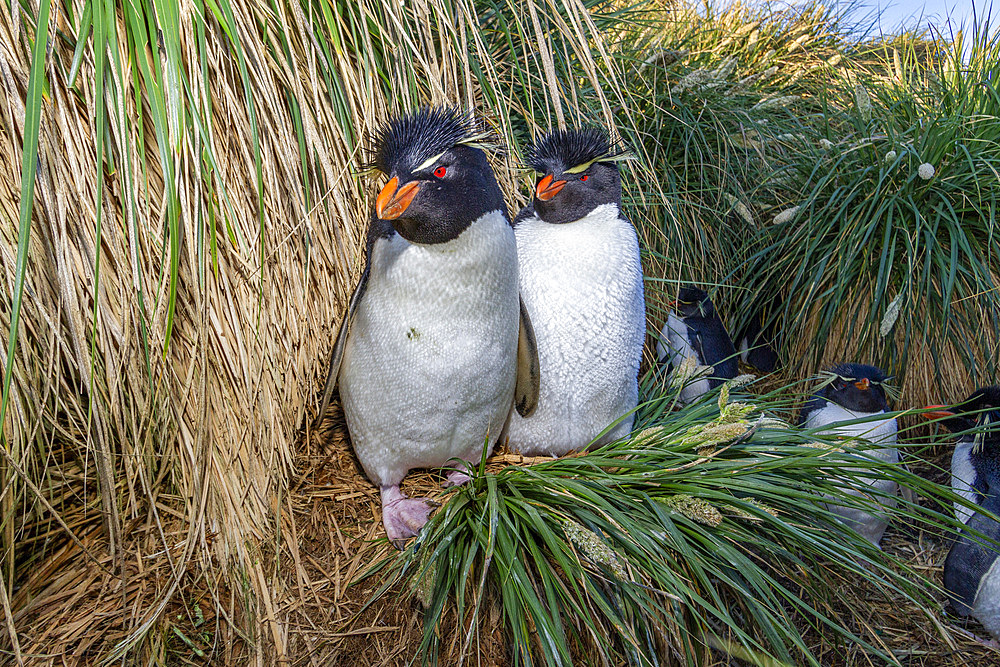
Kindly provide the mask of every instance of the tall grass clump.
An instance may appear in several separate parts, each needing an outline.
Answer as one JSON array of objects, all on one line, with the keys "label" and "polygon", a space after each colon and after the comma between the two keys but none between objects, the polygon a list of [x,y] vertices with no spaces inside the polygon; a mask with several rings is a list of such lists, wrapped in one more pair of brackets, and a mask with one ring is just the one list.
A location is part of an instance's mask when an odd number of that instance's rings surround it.
[{"label": "tall grass clump", "polygon": [[[700,9],[674,2],[666,13],[650,15],[623,39],[616,50],[631,86],[636,125],[633,140],[646,158],[633,203],[636,217],[650,221],[639,228],[650,257],[647,271],[672,283],[692,280],[721,287],[729,280],[734,266],[740,266],[755,252],[758,230],[768,222],[766,212],[787,202],[799,183],[775,177],[791,157],[821,138],[809,127],[818,110],[814,88],[829,81],[845,63],[841,53],[847,42],[841,32],[838,15],[818,4],[781,8],[733,3],[721,8],[710,4]],[[716,295],[725,308],[733,297],[726,288]],[[665,317],[654,302],[654,319]],[[662,291],[669,295],[676,289],[668,284]]]},{"label": "tall grass clump", "polygon": [[[1000,71],[1000,38],[983,23],[952,42],[938,37],[930,46],[897,41],[879,49],[884,59],[876,66],[850,70],[826,99],[823,130],[829,142],[826,150],[800,151],[792,167],[803,186],[796,214],[777,219],[762,232],[763,247],[751,258],[742,281],[752,293],[776,295],[776,304],[768,315],[779,320],[794,369],[806,370],[847,357],[880,363],[904,380],[904,396],[911,401],[932,401],[938,395],[958,395],[997,376],[998,352],[1000,242],[995,212],[1000,196],[1000,95],[995,82]],[[741,304],[749,310],[749,295]]]},{"label": "tall grass clump", "polygon": [[841,524],[822,501],[831,497],[858,507],[859,500],[845,490],[864,487],[864,476],[886,476],[933,499],[930,511],[902,501],[894,517],[919,517],[938,526],[955,524],[939,511],[948,494],[897,465],[882,464],[859,443],[836,443],[799,432],[768,413],[784,406],[773,394],[757,404],[729,401],[726,387],[715,402],[708,400],[672,413],[673,392],[658,392],[642,409],[640,430],[633,437],[581,455],[477,475],[467,486],[457,489],[414,544],[402,555],[376,566],[391,583],[403,577],[424,606],[423,663],[436,664],[447,647],[449,660],[464,659],[482,642],[480,634],[493,632],[490,609],[499,606],[512,664],[709,664],[723,654],[751,664],[828,664],[816,651],[818,637],[885,662],[895,661],[887,647],[871,636],[861,637],[850,611],[835,602],[839,578],[850,578],[932,615],[931,584]]},{"label": "tall grass clump", "polygon": [[[424,103],[450,103],[484,112],[509,139],[515,116],[548,126],[576,121],[579,84],[602,118],[609,71],[594,64],[603,42],[586,3],[393,3],[326,0],[173,2],[95,0],[41,1],[9,5],[0,20],[1,82],[8,101],[0,135],[7,156],[0,177],[0,250],[6,278],[0,297],[3,378],[0,488],[4,648],[19,663],[28,655],[72,654],[87,664],[103,658],[147,660],[170,653],[174,644],[204,660],[246,661],[245,651],[257,651],[257,660],[285,658],[285,630],[275,611],[276,577],[263,564],[263,552],[282,539],[279,515],[293,469],[295,439],[315,396],[334,330],[360,270],[371,183],[361,172],[368,135],[391,112]],[[503,184],[512,182],[510,165],[498,163]]]}]

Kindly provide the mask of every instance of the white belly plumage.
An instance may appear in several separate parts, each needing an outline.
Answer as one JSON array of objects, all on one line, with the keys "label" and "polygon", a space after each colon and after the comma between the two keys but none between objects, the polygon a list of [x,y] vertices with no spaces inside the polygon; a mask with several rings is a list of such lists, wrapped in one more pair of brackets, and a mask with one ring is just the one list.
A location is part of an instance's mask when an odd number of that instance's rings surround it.
[{"label": "white belly plumage", "polygon": [[[813,412],[807,417],[805,426],[810,429],[830,426],[819,431],[821,433],[866,439],[874,444],[886,445],[878,450],[868,450],[868,454],[890,463],[899,462],[899,455],[895,447],[897,435],[897,424],[895,418],[886,418],[855,424],[840,424],[840,422],[877,417],[881,413],[866,413],[854,412],[832,402],[827,402],[826,406]],[[830,504],[829,509],[841,516],[848,525],[878,547],[889,520],[883,515],[875,515],[856,508],[851,508]],[[898,486],[894,480],[871,478],[866,481],[871,488],[880,494],[867,496],[870,500],[890,508],[896,505],[895,494]],[[847,490],[850,495],[861,498],[865,495],[857,491]]]},{"label": "white belly plumage", "polygon": [[[975,479],[976,475],[971,459],[971,453],[974,443],[973,438],[963,438],[958,441],[952,455],[951,468],[952,489],[959,496],[971,502],[976,502],[976,494],[973,490],[972,483]],[[964,524],[973,516],[973,510],[954,502],[956,518]]]},{"label": "white belly plumage", "polygon": [[[687,359],[693,358],[697,365],[704,365],[705,362],[690,343],[688,336],[688,328],[684,321],[674,313],[670,312],[660,335],[660,339],[657,343],[657,357],[660,362],[673,366],[672,375],[677,373]],[[678,400],[684,404],[689,404],[710,390],[710,382],[703,374],[695,377],[688,378],[679,393]]]},{"label": "white belly plumage", "polygon": [[[521,280],[521,294],[534,328],[538,347],[541,378],[537,411],[526,419],[515,413],[510,420],[510,444],[514,450],[528,454],[560,455],[587,445],[611,424],[635,408],[638,395],[637,379],[645,333],[645,313],[641,265],[635,229],[620,217],[616,204],[601,205],[585,218],[568,224],[548,224],[533,216],[520,222],[516,228]],[[630,433],[633,419],[630,414],[601,438],[602,444]]]},{"label": "white belly plumage", "polygon": [[995,639],[1000,639],[1000,558],[994,560],[987,572],[981,578],[973,607],[973,615]]},{"label": "white belly plumage", "polygon": [[411,244],[397,234],[374,243],[368,287],[356,310],[339,375],[340,393],[355,451],[370,480],[381,486],[397,484],[410,468],[443,466],[453,457],[477,462],[487,439],[491,448],[501,433],[513,402],[519,317],[516,249],[513,231],[499,211],[482,216],[453,241],[427,246]]}]

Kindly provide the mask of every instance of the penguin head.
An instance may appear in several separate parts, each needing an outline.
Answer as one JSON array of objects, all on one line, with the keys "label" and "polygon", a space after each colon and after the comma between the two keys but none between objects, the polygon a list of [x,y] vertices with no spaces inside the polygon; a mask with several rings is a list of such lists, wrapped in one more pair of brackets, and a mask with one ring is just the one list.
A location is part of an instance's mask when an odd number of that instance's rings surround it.
[{"label": "penguin head", "polygon": [[1000,386],[986,386],[978,389],[965,400],[954,406],[935,405],[927,406],[922,416],[929,419],[941,419],[940,423],[955,434],[979,428],[976,438],[977,443],[981,443],[984,439],[995,440],[1000,438]]},{"label": "penguin head", "polygon": [[602,204],[621,204],[621,180],[617,162],[627,157],[626,153],[612,143],[604,130],[592,126],[570,130],[556,130],[546,135],[527,149],[527,163],[538,173],[532,207],[542,221],[555,224],[570,223],[585,217]]},{"label": "penguin head", "polygon": [[882,370],[874,366],[862,364],[846,363],[832,367],[828,373],[832,379],[819,391],[820,395],[830,401],[855,412],[874,413],[889,409],[885,386],[888,379]]},{"label": "penguin head", "polygon": [[679,290],[677,299],[673,305],[679,316],[683,319],[694,318],[703,319],[711,317],[714,313],[714,305],[706,292],[693,286],[684,286]]},{"label": "penguin head", "polygon": [[478,128],[472,117],[447,107],[421,109],[413,113],[392,118],[375,135],[372,166],[390,177],[376,199],[375,213],[378,218],[389,222],[401,236],[412,243],[437,244],[455,239],[473,222],[486,213],[500,210],[506,218],[506,207],[494,173],[482,147],[493,138],[491,134]]}]

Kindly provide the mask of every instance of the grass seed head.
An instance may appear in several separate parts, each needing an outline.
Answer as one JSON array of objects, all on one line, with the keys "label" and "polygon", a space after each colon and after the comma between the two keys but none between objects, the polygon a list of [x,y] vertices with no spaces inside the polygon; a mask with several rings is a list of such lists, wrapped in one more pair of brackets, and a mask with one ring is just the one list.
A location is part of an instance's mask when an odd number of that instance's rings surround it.
[{"label": "grass seed head", "polygon": [[863,120],[867,123],[871,122],[873,111],[870,97],[864,86],[859,83],[855,87],[854,94],[856,107]]},{"label": "grass seed head", "polygon": [[794,219],[801,207],[798,205],[784,210],[773,217],[773,224],[783,224],[789,222]]},{"label": "grass seed head", "polygon": [[623,580],[627,579],[627,574],[616,552],[607,545],[596,533],[573,521],[568,521],[563,524],[564,533],[584,554],[592,562],[603,565],[617,577]]},{"label": "grass seed head", "polygon": [[933,165],[929,163],[925,162],[920,165],[917,172],[919,177],[923,180],[927,181],[934,177],[935,173],[935,169]]},{"label": "grass seed head", "polygon": [[722,523],[723,517],[720,511],[710,503],[702,499],[685,494],[679,494],[664,500],[665,504],[672,510],[696,522],[713,527],[717,527]]},{"label": "grass seed head", "polygon": [[883,159],[883,163],[888,164],[892,163],[896,160],[898,153],[894,150],[889,150],[885,155]]}]

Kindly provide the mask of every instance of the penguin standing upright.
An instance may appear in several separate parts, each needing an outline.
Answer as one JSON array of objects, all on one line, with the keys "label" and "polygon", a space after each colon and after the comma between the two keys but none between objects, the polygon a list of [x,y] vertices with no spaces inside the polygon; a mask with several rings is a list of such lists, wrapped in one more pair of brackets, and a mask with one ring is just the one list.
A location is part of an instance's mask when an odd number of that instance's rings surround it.
[{"label": "penguin standing upright", "polygon": [[731,339],[706,292],[690,285],[680,288],[674,305],[676,312],[670,312],[666,323],[661,331],[657,347],[658,360],[669,365],[676,372],[687,359],[693,358],[698,366],[712,367],[711,377],[700,377],[684,385],[678,399],[683,403],[690,403],[711,389],[738,375],[737,355]]},{"label": "penguin standing upright", "polygon": [[[835,366],[828,372],[829,381],[814,394],[801,410],[799,420],[801,425],[818,433],[864,439],[881,447],[868,453],[888,463],[899,463],[899,453],[895,447],[897,440],[897,423],[894,417],[876,418],[889,410],[885,386],[888,378],[879,368],[865,364],[846,363]],[[861,509],[830,504],[829,509],[842,517],[850,527],[878,547],[889,520],[882,514],[872,514]],[[850,488],[847,492],[856,497],[866,497],[890,509],[896,505],[895,495],[898,489],[897,483],[890,479],[869,478],[866,483],[879,495],[871,496]],[[861,423],[842,423],[863,419],[871,419]]]},{"label": "penguin standing upright", "polygon": [[550,132],[527,150],[528,163],[539,174],[532,202],[516,216],[514,224],[519,262],[521,292],[527,312],[535,326],[541,374],[538,410],[529,417],[513,415],[510,430],[510,448],[525,454],[561,455],[589,444],[618,419],[622,420],[599,439],[602,444],[630,433],[638,395],[638,373],[645,333],[643,282],[637,234],[621,210],[621,182],[617,163],[625,154],[614,149],[605,131],[595,128]]},{"label": "penguin standing upright", "polygon": [[[368,478],[380,487],[384,526],[389,540],[398,548],[426,522],[433,505],[425,499],[407,499],[398,484],[411,468],[447,466],[452,458],[479,461],[484,444],[491,449],[507,426],[513,403],[522,414],[530,414],[537,400],[538,367],[531,329],[518,296],[518,270],[514,235],[497,181],[480,143],[486,138],[471,118],[450,109],[437,107],[394,118],[377,134],[374,166],[390,178],[378,196],[367,239],[366,267],[338,332],[320,415],[324,411],[334,384],[338,383],[352,445]],[[460,483],[469,479],[460,468],[449,473],[449,483]]]},{"label": "penguin standing upright", "polygon": [[[950,430],[958,432],[975,429],[973,434],[961,434],[952,459],[953,491],[975,504],[980,509],[1000,516],[1000,386],[990,386],[979,389],[957,407],[946,409],[942,406],[928,406],[931,411],[923,415],[929,418],[944,418],[943,424]],[[959,614],[976,618],[995,639],[1000,639],[1000,562],[996,546],[985,543],[970,532],[963,532],[954,543],[944,563],[944,586],[953,597],[952,605]],[[982,512],[956,505],[956,515],[969,529],[977,531],[995,542],[1000,542],[1000,523]]]}]

